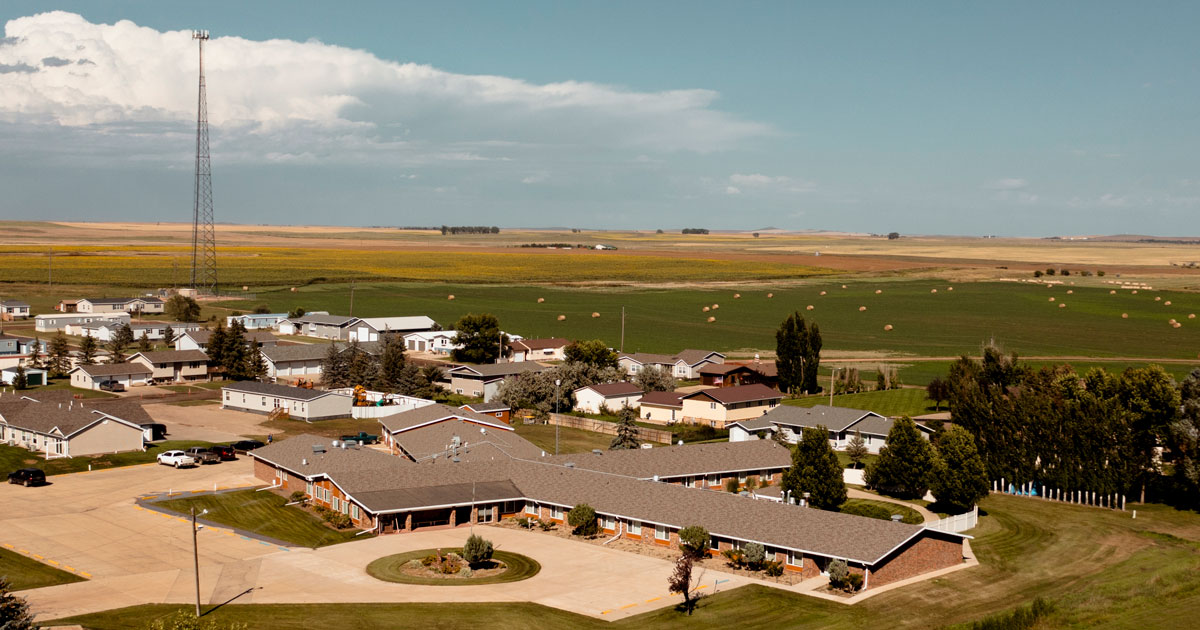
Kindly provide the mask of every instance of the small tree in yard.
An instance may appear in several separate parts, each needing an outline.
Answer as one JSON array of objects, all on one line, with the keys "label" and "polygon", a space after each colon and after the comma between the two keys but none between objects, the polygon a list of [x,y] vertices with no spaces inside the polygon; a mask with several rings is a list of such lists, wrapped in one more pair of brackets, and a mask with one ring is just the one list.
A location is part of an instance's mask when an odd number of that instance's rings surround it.
[{"label": "small tree in yard", "polygon": [[477,567],[483,563],[488,561],[492,558],[494,550],[491,542],[477,535],[472,534],[464,545],[462,557],[472,568]]},{"label": "small tree in yard", "polygon": [[800,442],[794,447],[792,458],[792,466],[784,473],[781,488],[793,498],[801,497],[805,492],[809,493],[809,501],[812,506],[827,510],[835,510],[847,500],[847,493],[843,477],[843,469],[829,443],[828,430],[822,426],[804,428]]},{"label": "small tree in yard", "polygon": [[737,478],[731,477],[726,480],[725,485],[725,491],[732,493],[738,493],[739,489],[739,484]]},{"label": "small tree in yard", "polygon": [[62,331],[59,331],[51,340],[48,348],[49,352],[48,369],[50,377],[62,377],[70,368],[70,349],[68,340]]},{"label": "small tree in yard", "polygon": [[940,378],[934,378],[928,385],[926,389],[927,397],[935,402],[935,410],[940,411],[940,403],[950,399],[951,395],[951,388],[948,382]]},{"label": "small tree in yard", "polygon": [[572,533],[579,536],[588,537],[595,536],[598,531],[597,517],[594,509],[586,503],[577,505],[568,512],[567,517],[568,524],[574,528]]},{"label": "small tree in yard", "polygon": [[965,512],[988,494],[988,479],[984,463],[977,450],[974,439],[970,432],[961,426],[953,425],[940,436],[937,443],[937,458],[930,484],[930,488],[939,503],[952,507],[955,511]]},{"label": "small tree in yard", "polygon": [[676,382],[668,369],[650,366],[643,369],[636,374],[633,379],[634,385],[647,392],[656,391],[669,392],[675,390]]},{"label": "small tree in yard", "polygon": [[689,615],[693,612],[695,604],[695,598],[692,585],[693,581],[694,561],[690,555],[683,554],[676,561],[674,571],[669,579],[669,592],[681,594],[684,598],[683,607]]},{"label": "small tree in yard", "polygon": [[704,527],[695,525],[682,528],[679,532],[680,548],[686,554],[696,559],[700,559],[705,558],[710,547],[710,536],[708,531]]},{"label": "small tree in yard", "polygon": [[6,576],[0,576],[0,628],[7,630],[32,630],[39,627],[35,623],[25,598],[11,594],[10,584]]},{"label": "small tree in yard", "polygon": [[245,630],[248,626],[242,623],[232,622],[224,623],[202,617],[198,617],[188,609],[180,609],[164,617],[152,620],[143,627],[149,630]]},{"label": "small tree in yard", "polygon": [[12,382],[14,388],[18,390],[24,390],[28,388],[28,379],[26,375],[26,371],[23,365],[18,364],[16,368],[16,373]]},{"label": "small tree in yard", "polygon": [[98,351],[98,344],[94,337],[87,336],[82,339],[80,345],[80,355],[79,363],[85,365],[91,365],[95,364],[96,355]]},{"label": "small tree in yard", "polygon": [[935,457],[931,446],[910,418],[902,417],[894,423],[877,460],[867,467],[864,477],[867,485],[883,493],[901,498],[922,498],[928,489],[930,474],[935,462]]},{"label": "small tree in yard", "polygon": [[640,442],[638,438],[638,428],[635,423],[636,419],[636,411],[627,404],[624,404],[618,414],[619,421],[616,435],[610,444],[609,450],[615,450],[636,449],[640,448]]},{"label": "small tree in yard", "polygon": [[766,555],[764,546],[758,543],[748,543],[744,548],[744,557],[751,570],[759,570],[765,560]]},{"label": "small tree in yard", "polygon": [[856,469],[861,467],[863,461],[870,452],[860,433],[856,430],[855,433],[847,445],[845,452],[853,464]]},{"label": "small tree in yard", "polygon": [[847,564],[844,560],[836,559],[829,563],[828,568],[829,582],[832,587],[838,589],[844,589],[847,584],[850,572]]},{"label": "small tree in yard", "polygon": [[137,352],[149,352],[153,350],[153,344],[149,338],[147,330],[143,330],[141,335],[138,340],[137,345]]}]

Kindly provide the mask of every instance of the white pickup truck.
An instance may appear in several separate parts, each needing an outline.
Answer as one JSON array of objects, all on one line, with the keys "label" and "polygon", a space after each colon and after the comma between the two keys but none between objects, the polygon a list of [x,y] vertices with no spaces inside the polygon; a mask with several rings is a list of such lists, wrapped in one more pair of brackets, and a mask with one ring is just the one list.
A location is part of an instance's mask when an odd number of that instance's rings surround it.
[{"label": "white pickup truck", "polygon": [[160,453],[157,457],[158,463],[165,465],[173,466],[176,468],[197,466],[197,462],[195,458],[180,450],[173,450]]}]

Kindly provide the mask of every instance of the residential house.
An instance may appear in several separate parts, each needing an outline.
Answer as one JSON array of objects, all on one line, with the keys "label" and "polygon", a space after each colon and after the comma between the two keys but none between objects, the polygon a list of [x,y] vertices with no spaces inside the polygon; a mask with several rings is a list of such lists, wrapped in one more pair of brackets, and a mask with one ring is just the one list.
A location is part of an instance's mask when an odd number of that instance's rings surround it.
[{"label": "residential house", "polygon": [[482,397],[484,401],[491,401],[499,387],[507,379],[520,377],[525,374],[544,371],[549,368],[535,362],[514,362],[508,363],[458,366],[447,370],[451,380],[451,391],[458,394],[475,397]]},{"label": "residential house", "polygon": [[300,378],[314,380],[320,377],[322,370],[322,363],[329,350],[329,346],[324,344],[294,344],[280,345],[263,346],[260,350],[267,368],[267,376],[271,378],[288,380]]},{"label": "residential house", "polygon": [[222,387],[222,408],[268,415],[275,413],[285,413],[292,418],[310,421],[351,416],[352,397],[324,390],[303,388],[253,381],[244,381]]},{"label": "residential house", "polygon": [[206,353],[200,350],[169,350],[161,351],[138,352],[127,359],[131,363],[138,363],[151,369],[151,378],[160,383],[165,382],[178,382],[208,380],[208,357]]},{"label": "residential house", "polygon": [[516,434],[513,428],[491,416],[438,404],[432,404],[380,419],[382,443],[394,454],[416,463],[455,463],[502,459],[506,460],[512,457],[534,458],[544,454],[541,449]]},{"label": "residential house", "polygon": [[[440,456],[416,456],[390,457],[372,449],[335,446],[319,436],[301,435],[252,451],[255,476],[283,492],[303,491],[317,505],[346,514],[358,528],[382,534],[468,526],[522,516],[566,525],[566,512],[581,502],[594,507],[602,534],[651,547],[677,547],[679,529],[696,524],[708,530],[716,547],[712,555],[753,542],[765,546],[769,558],[808,579],[820,576],[834,559],[844,559],[869,589],[963,563],[963,536],[922,527],[706,490],[709,475],[724,467],[751,476],[754,471],[777,470],[787,453],[780,447],[698,449],[689,445],[658,456],[655,449],[555,457],[520,454],[521,446],[506,449],[490,440],[510,435],[500,430],[456,419],[422,418],[414,432],[448,426],[451,431],[469,430],[481,436],[476,441],[437,434],[429,442]],[[662,483],[667,475],[681,483]]]},{"label": "residential house", "polygon": [[751,363],[712,363],[705,365],[698,370],[702,385],[714,387],[728,387],[758,383],[777,389],[778,383],[777,366],[774,361],[763,362],[756,361]]},{"label": "residential house", "polygon": [[614,413],[620,410],[623,406],[636,407],[644,392],[640,387],[628,382],[611,383],[590,385],[574,390],[574,396],[576,401],[575,410],[585,413],[598,414],[605,410]]},{"label": "residential house", "polygon": [[760,384],[754,384],[725,388],[704,389],[682,396],[682,422],[694,424],[705,424],[721,430],[736,421],[745,420],[759,416],[776,407],[784,396],[778,391]]},{"label": "residential house", "polygon": [[[823,405],[806,408],[782,405],[761,416],[730,424],[730,442],[772,438],[777,432],[780,438],[789,443],[797,443],[804,428],[823,427],[828,433],[832,448],[843,451],[856,434],[860,434],[870,453],[878,453],[893,425],[893,420],[871,411]],[[916,424],[926,440],[930,439],[933,431],[924,425]]]},{"label": "residential house", "polygon": [[647,367],[654,367],[667,370],[675,379],[695,379],[700,377],[700,369],[707,365],[723,363],[725,358],[723,354],[714,351],[687,349],[675,355],[644,353],[620,354],[618,358],[618,366],[631,376],[636,374]]},{"label": "residential house", "polygon": [[489,403],[469,403],[460,407],[461,409],[473,412],[479,415],[493,417],[506,424],[511,424],[511,407],[505,404],[497,402]]},{"label": "residential house", "polygon": [[566,359],[565,350],[572,342],[566,339],[558,338],[543,338],[539,339],[524,339],[511,342],[509,346],[511,353],[510,360],[514,362],[535,361],[562,361]]},{"label": "residential house", "polygon": [[663,392],[654,391],[643,394],[639,401],[639,417],[646,422],[667,425],[682,421],[682,412],[683,406],[681,398],[683,394],[676,392]]},{"label": "residential house", "polygon": [[141,363],[127,363],[109,364],[111,363],[89,365],[81,364],[71,369],[68,374],[72,386],[84,389],[100,390],[102,384],[110,382],[129,388],[146,384],[152,373],[152,369]]},{"label": "residential house", "polygon": [[369,341],[380,341],[386,336],[392,334],[404,335],[421,332],[432,332],[437,327],[437,323],[432,319],[426,316],[399,316],[397,317],[386,317],[362,318],[357,331],[351,331],[352,336],[348,337],[348,340]]},{"label": "residential house", "polygon": [[[27,386],[43,386],[49,383],[47,370],[37,368],[25,367],[24,372]],[[18,366],[13,366],[0,369],[0,383],[11,386],[14,385],[18,375]]]},{"label": "residential house", "polygon": [[133,335],[135,342],[145,335],[150,341],[164,341],[170,343],[166,338],[168,326],[177,335],[183,333],[202,329],[202,325],[198,323],[150,321],[139,321],[132,323],[117,321],[106,320],[89,323],[65,326],[65,333],[69,335],[86,336],[94,337],[100,342],[107,342],[112,340],[122,326],[128,325]]},{"label": "residential house", "polygon": [[406,350],[417,352],[427,352],[443,354],[449,354],[454,350],[461,347],[456,341],[457,332],[453,331],[426,331],[422,332],[415,332],[406,334],[402,337]]},{"label": "residential house", "polygon": [[25,302],[17,300],[0,300],[0,321],[10,321],[20,319],[27,319],[30,315],[30,305]]},{"label": "residential house", "polygon": [[226,321],[226,327],[231,327],[236,322],[240,322],[246,330],[274,329],[282,322],[288,318],[288,313],[271,313],[267,314],[255,313],[227,316]]},{"label": "residential house", "polygon": [[68,299],[60,300],[59,304],[55,306],[55,310],[64,313],[74,313],[78,312],[77,308],[78,300]]},{"label": "residential house", "polygon": [[618,354],[618,367],[630,376],[634,376],[642,370],[651,367],[657,368],[673,374],[676,358],[671,355],[647,353],[637,353],[625,354]]},{"label": "residential house", "polygon": [[88,455],[144,450],[142,426],[117,415],[117,409],[94,408],[83,401],[43,402],[28,396],[0,394],[0,441],[11,446],[19,446],[40,454],[46,459],[65,458]]},{"label": "residential house", "polygon": [[349,335],[354,326],[362,320],[358,318],[346,316],[332,315],[325,313],[307,313],[300,317],[286,319],[279,324],[279,332],[283,335],[295,335],[337,340],[350,340]]},{"label": "residential house", "polygon": [[98,313],[94,314],[62,313],[40,314],[34,317],[35,323],[35,329],[39,332],[53,332],[61,330],[66,330],[68,326],[79,326],[103,321],[116,325],[123,324],[130,324],[130,313],[122,312],[117,313]]},{"label": "residential house", "polygon": [[[206,329],[200,329],[192,331],[188,331],[178,336],[174,341],[174,350],[196,350],[207,351],[209,341],[214,331]],[[268,347],[277,345],[278,340],[272,333],[265,331],[248,331],[243,335],[248,344],[252,344],[256,348]]]},{"label": "residential house", "polygon": [[160,314],[164,312],[164,301],[156,297],[134,297],[132,298],[88,298],[77,300],[75,306],[75,310],[80,313],[100,313],[119,312],[153,314]]}]

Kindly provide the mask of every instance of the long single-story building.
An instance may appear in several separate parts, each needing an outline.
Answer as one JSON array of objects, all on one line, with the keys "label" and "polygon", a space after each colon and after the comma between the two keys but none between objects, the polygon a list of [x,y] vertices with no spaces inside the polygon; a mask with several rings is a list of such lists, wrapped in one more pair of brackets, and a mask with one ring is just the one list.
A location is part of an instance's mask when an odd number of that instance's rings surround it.
[{"label": "long single-story building", "polygon": [[132,298],[86,298],[75,301],[74,308],[78,313],[104,313],[117,312],[158,314],[164,312],[165,303],[157,297],[134,297]]},{"label": "long single-story building", "polygon": [[311,389],[254,381],[244,381],[222,387],[221,408],[260,414],[286,413],[289,417],[309,421],[351,416],[352,400],[350,396],[319,389]]},{"label": "long single-story building", "polygon": [[76,313],[56,313],[40,314],[35,316],[35,329],[39,332],[53,332],[65,329],[69,326],[79,326],[103,321],[117,324],[130,323],[131,318],[129,313],[123,312],[107,313],[84,314]]},{"label": "long single-story building", "polygon": [[152,369],[141,363],[126,362],[117,364],[81,364],[70,370],[68,374],[72,386],[84,389],[99,390],[102,383],[110,382],[118,384],[128,388],[145,384],[152,374]]},{"label": "long single-story building", "polygon": [[639,387],[629,382],[610,383],[590,385],[576,389],[573,393],[576,401],[575,410],[586,413],[599,414],[603,408],[614,413],[624,406],[637,407],[640,400],[645,392]]},{"label": "long single-story building", "polygon": [[572,342],[568,339],[558,338],[539,338],[535,339],[524,339],[513,341],[509,345],[511,352],[511,358],[512,362],[536,361],[562,361],[566,359],[565,350]]},{"label": "long single-story building", "polygon": [[335,445],[323,437],[303,435],[253,451],[255,476],[284,492],[303,491],[317,504],[347,514],[357,527],[383,534],[496,522],[502,518],[526,516],[565,525],[567,512],[581,502],[594,507],[603,534],[660,546],[677,546],[681,528],[697,525],[708,529],[715,547],[711,554],[757,542],[789,570],[812,578],[826,571],[831,561],[841,559],[863,576],[866,589],[963,563],[963,535],[947,533],[919,526],[832,512],[662,481],[642,477],[655,469],[695,471],[690,477],[705,477],[716,468],[735,466],[758,468],[783,460],[769,449],[786,452],[782,447],[740,443],[726,444],[724,449],[696,449],[692,446],[673,447],[660,461],[642,464],[638,456],[656,457],[653,449],[620,454],[624,461],[606,463],[613,453],[579,454],[568,457],[527,457],[497,448],[479,450],[486,455],[477,459],[448,456],[417,461],[368,449]]},{"label": "long single-story building", "polygon": [[0,394],[0,441],[11,446],[19,446],[38,453],[47,459],[144,450],[143,429],[138,423],[120,417],[117,407],[94,407],[82,401],[41,402],[29,396]]},{"label": "long single-story building", "polygon": [[[763,415],[730,424],[729,441],[733,442],[772,438],[776,432],[782,440],[793,444],[798,441],[804,428],[822,427],[827,430],[832,449],[844,450],[857,433],[861,436],[870,453],[877,453],[884,446],[886,438],[895,421],[871,411],[822,405],[806,408],[780,405]],[[934,431],[918,423],[917,427],[925,439],[929,439]]]},{"label": "long single-story building", "polygon": [[693,424],[707,424],[718,429],[722,429],[735,422],[759,416],[777,407],[783,398],[783,394],[760,383],[726,388],[704,389],[682,396],[682,422]]},{"label": "long single-story building", "polygon": [[[188,331],[178,336],[173,342],[175,350],[198,350],[207,351],[209,341],[212,337],[213,331],[206,329],[200,329],[192,331]],[[271,332],[255,330],[256,331],[248,331],[243,335],[248,345],[257,348],[273,346],[277,345],[278,340]]]},{"label": "long single-story building", "polygon": [[7,321],[11,321],[19,319],[27,319],[30,315],[30,304],[19,300],[13,300],[0,300],[0,320]]}]

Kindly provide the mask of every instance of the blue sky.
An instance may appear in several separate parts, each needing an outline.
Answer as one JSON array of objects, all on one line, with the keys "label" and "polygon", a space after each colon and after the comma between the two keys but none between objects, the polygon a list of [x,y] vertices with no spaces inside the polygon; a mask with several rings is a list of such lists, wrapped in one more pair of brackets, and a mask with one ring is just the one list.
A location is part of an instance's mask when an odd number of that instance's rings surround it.
[{"label": "blue sky", "polygon": [[181,30],[207,27],[216,210],[218,221],[368,225],[483,224],[596,228],[788,228],[883,232],[1024,235],[1123,233],[1200,236],[1200,80],[1197,3],[937,3],[559,2],[341,3],[335,13],[322,3],[7,2],[0,9],[6,32],[0,43],[0,146],[0,218],[187,220],[190,216],[196,49]]}]

